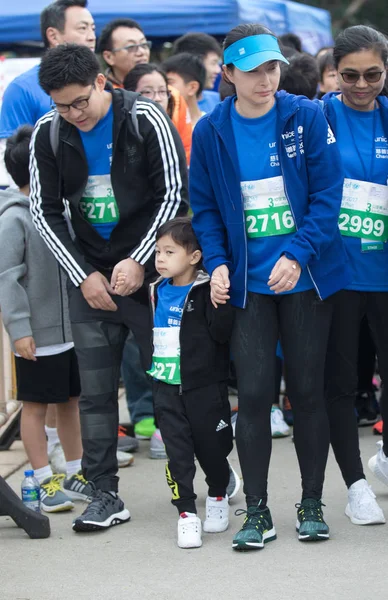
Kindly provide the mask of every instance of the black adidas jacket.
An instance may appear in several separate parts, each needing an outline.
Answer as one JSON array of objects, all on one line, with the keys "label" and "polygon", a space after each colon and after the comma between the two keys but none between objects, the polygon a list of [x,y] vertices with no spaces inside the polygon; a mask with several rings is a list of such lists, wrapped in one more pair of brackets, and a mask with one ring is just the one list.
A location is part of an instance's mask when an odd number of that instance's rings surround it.
[{"label": "black adidas jacket", "polygon": [[[130,257],[145,266],[148,260],[152,271],[155,236],[159,226],[184,211],[187,204],[187,174],[185,154],[179,135],[164,111],[151,101],[131,92],[110,89],[113,97],[113,153],[111,169],[112,186],[120,214],[120,219],[108,240],[103,239],[83,216],[79,204],[87,182],[88,172],[86,157],[80,135],[76,127],[60,118],[58,146],[54,153],[50,136],[50,127],[55,111],[48,112],[36,124],[31,143],[30,169],[31,179],[31,213],[35,225],[44,240],[68,275],[73,284],[78,286],[95,270],[108,274],[119,261]],[[63,198],[69,203],[71,221],[75,236],[73,241],[63,214],[64,209]]]},{"label": "black adidas jacket", "polygon": [[[181,383],[183,391],[227,380],[229,376],[230,350],[229,345],[234,319],[234,308],[228,303],[214,308],[210,299],[210,276],[203,271],[199,271],[197,278],[185,300],[182,314],[180,330],[180,361]],[[150,297],[152,313],[154,316],[157,303],[157,289],[163,279],[161,276],[156,282],[150,285]]]}]

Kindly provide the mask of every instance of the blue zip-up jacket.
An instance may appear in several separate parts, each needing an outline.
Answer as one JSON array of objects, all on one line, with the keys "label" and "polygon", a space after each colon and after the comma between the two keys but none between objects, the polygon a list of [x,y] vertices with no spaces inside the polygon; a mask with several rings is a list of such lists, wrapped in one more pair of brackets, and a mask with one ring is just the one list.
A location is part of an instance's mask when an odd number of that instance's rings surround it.
[{"label": "blue zip-up jacket", "polygon": [[[332,101],[334,97],[338,96],[342,92],[331,92],[324,95],[319,101],[315,101],[321,106],[326,117],[335,135],[337,128],[337,116],[335,110],[332,105]],[[384,96],[378,96],[376,99],[378,103],[384,110],[381,110],[381,114],[380,114],[385,136],[388,138],[388,98]]]},{"label": "blue zip-up jacket", "polygon": [[[288,257],[298,261],[302,269],[307,267],[318,294],[323,299],[346,286],[351,279],[346,253],[338,227],[338,219],[341,203],[343,183],[343,174],[340,157],[333,135],[319,106],[306,98],[281,92],[276,93],[276,103],[278,114],[278,152],[286,193],[293,215],[297,230],[285,252]],[[202,248],[205,266],[210,274],[220,265],[225,264],[229,267],[231,286],[230,293],[232,305],[245,308],[247,295],[247,245],[243,201],[240,186],[241,178],[239,172],[237,151],[230,116],[231,103],[236,97],[229,97],[199,121],[194,130],[190,171],[190,199],[193,212],[193,227]],[[260,147],[258,147],[258,160],[260,160]]]}]

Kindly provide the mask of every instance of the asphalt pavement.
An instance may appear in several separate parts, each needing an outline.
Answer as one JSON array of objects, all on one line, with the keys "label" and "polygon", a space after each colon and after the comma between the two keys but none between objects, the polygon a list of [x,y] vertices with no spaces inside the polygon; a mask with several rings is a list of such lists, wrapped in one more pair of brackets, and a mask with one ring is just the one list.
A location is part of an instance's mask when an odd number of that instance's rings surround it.
[{"label": "asphalt pavement", "polygon": [[[131,521],[101,533],[75,534],[71,528],[72,519],[84,509],[79,502],[73,512],[51,515],[52,536],[45,540],[31,540],[6,517],[0,518],[0,600],[119,600],[123,599],[166,600],[238,600],[244,598],[259,600],[299,600],[303,598],[319,600],[386,598],[388,594],[388,525],[363,527],[352,525],[344,513],[346,502],[346,490],[332,455],[328,465],[324,498],[326,519],[331,529],[331,540],[318,543],[300,543],[295,532],[296,511],[293,505],[300,500],[300,478],[292,438],[274,440],[269,482],[269,502],[278,536],[262,550],[250,553],[236,553],[231,547],[233,533],[240,528],[243,519],[234,515],[236,508],[244,508],[242,489],[232,501],[229,530],[221,534],[203,534],[203,545],[201,549],[183,550],[176,546],[177,511],[170,503],[170,491],[164,479],[164,461],[148,459],[149,442],[143,440],[133,466],[120,470],[120,494],[131,513]],[[375,453],[377,438],[372,435],[371,428],[360,429],[362,455],[369,480],[388,519],[388,488],[373,478],[366,467],[367,459]],[[206,489],[203,473],[199,468],[196,476],[197,504],[199,516],[204,517]],[[8,483],[19,492],[23,474],[21,469],[8,478]],[[236,470],[240,472],[237,455],[234,449],[230,459]]]}]

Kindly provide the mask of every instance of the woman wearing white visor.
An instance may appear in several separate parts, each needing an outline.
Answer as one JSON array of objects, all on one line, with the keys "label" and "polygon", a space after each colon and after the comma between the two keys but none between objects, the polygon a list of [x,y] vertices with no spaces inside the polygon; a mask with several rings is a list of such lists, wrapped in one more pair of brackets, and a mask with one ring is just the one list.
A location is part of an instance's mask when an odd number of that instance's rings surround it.
[{"label": "woman wearing white visor", "polygon": [[242,528],[234,537],[233,546],[236,550],[258,549],[277,536],[267,502],[267,480],[271,449],[270,410],[274,401],[276,353],[277,342],[280,337],[284,354],[288,391],[294,412],[294,438],[302,479],[302,497],[297,512],[297,526],[300,540],[321,540],[329,538],[329,529],[323,518],[321,498],[329,444],[329,429],[323,393],[323,373],[332,309],[326,298],[346,285],[350,278],[343,244],[337,227],[343,181],[340,159],[334,137],[320,108],[305,98],[277,91],[280,75],[280,62],[287,62],[281,53],[277,39],[263,25],[239,25],[227,35],[224,44],[224,77],[236,86],[236,96],[227,99],[199,122],[194,133],[190,178],[194,228],[203,250],[205,265],[211,276],[211,296],[214,306],[229,301],[236,307],[236,319],[232,342],[232,351],[238,379],[239,411],[236,433],[237,446],[243,475],[247,507]]}]

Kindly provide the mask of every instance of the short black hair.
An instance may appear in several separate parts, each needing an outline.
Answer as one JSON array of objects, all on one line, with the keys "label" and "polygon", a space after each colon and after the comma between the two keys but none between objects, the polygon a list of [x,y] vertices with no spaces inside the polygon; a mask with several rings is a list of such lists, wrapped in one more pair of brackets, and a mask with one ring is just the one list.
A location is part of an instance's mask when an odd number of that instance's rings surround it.
[{"label": "short black hair", "polygon": [[30,183],[29,164],[29,148],[33,127],[29,125],[23,125],[17,129],[17,130],[12,136],[7,139],[4,157],[5,166],[7,171],[19,188],[23,188]]},{"label": "short black hair", "polygon": [[329,49],[323,54],[322,54],[316,59],[317,61],[320,77],[320,82],[324,81],[323,80],[323,76],[326,70],[337,70],[334,62],[333,49]]},{"label": "short black hair", "polygon": [[49,43],[46,34],[47,28],[52,27],[58,29],[62,34],[65,28],[66,15],[65,14],[67,9],[74,6],[86,8],[88,3],[87,0],[56,0],[42,10],[40,17],[40,21],[41,35],[45,48],[49,48]]},{"label": "short black hair", "polygon": [[39,83],[43,90],[48,94],[54,90],[59,90],[69,85],[74,84],[86,87],[94,83],[98,74],[101,70],[98,60],[94,53],[86,46],[75,44],[68,44],[66,45],[60,45],[47,51],[43,57],[40,65],[39,74]]},{"label": "short black hair", "polygon": [[359,52],[363,50],[370,50],[375,52],[380,55],[382,61],[386,66],[388,62],[388,40],[381,32],[371,27],[363,25],[358,25],[349,27],[340,33],[335,40],[333,55],[336,69],[338,69],[339,64],[342,59],[349,54]]},{"label": "short black hair", "polygon": [[176,40],[173,45],[173,54],[180,54],[184,52],[201,56],[203,60],[209,52],[213,52],[220,56],[222,55],[221,47],[215,37],[205,33],[187,33]]},{"label": "short black hair", "polygon": [[290,48],[292,48],[298,52],[302,52],[302,42],[301,38],[297,35],[293,33],[289,32],[291,33],[286,33],[280,36],[279,40],[281,44]]},{"label": "short black hair", "polygon": [[163,237],[168,235],[172,238],[174,242],[185,249],[189,253],[197,250],[202,251],[192,226],[192,222],[190,217],[177,217],[164,223],[158,230],[156,236],[156,242]]},{"label": "short black hair", "polygon": [[112,39],[113,32],[120,27],[125,27],[133,29],[137,29],[144,34],[143,30],[139,23],[132,19],[121,18],[110,21],[102,30],[100,36],[98,40],[97,48],[97,52],[101,54],[105,51],[109,51],[113,50]]},{"label": "short black hair", "polygon": [[194,81],[198,82],[199,86],[197,93],[197,98],[201,95],[206,83],[207,73],[200,56],[185,52],[171,56],[162,63],[163,70],[167,73],[175,73],[181,77],[187,83]]},{"label": "short black hair", "polygon": [[312,100],[316,96],[319,79],[319,72],[317,62],[314,57],[306,53],[300,53],[291,57],[289,61],[289,65],[284,67],[282,71],[279,88],[296,95],[303,95]]}]

